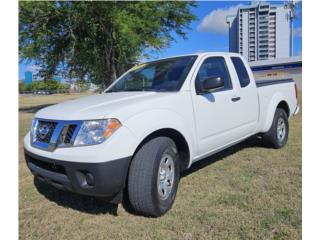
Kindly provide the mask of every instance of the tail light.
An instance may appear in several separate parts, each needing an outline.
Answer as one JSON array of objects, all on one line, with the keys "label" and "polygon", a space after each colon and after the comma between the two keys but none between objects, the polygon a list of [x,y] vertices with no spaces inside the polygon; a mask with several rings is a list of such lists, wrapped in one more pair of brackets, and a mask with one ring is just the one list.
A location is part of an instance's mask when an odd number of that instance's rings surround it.
[{"label": "tail light", "polygon": [[296,99],[298,99],[298,95],[297,86],[295,83],[295,91]]}]

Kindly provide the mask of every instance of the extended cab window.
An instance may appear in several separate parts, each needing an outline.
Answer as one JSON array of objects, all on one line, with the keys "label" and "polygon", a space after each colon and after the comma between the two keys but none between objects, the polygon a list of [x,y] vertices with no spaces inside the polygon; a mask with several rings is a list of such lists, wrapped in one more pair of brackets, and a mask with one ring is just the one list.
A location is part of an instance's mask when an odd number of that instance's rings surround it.
[{"label": "extended cab window", "polygon": [[196,89],[199,90],[198,84],[208,78],[215,77],[221,77],[224,81],[224,88],[221,90],[227,90],[232,89],[232,86],[230,77],[225,61],[223,57],[210,57],[205,60],[202,64],[197,75],[196,80]]},{"label": "extended cab window", "polygon": [[248,73],[244,64],[242,60],[238,57],[231,57],[231,59],[232,61],[238,76],[239,82],[240,80],[240,86],[243,88],[250,84],[250,79]]}]

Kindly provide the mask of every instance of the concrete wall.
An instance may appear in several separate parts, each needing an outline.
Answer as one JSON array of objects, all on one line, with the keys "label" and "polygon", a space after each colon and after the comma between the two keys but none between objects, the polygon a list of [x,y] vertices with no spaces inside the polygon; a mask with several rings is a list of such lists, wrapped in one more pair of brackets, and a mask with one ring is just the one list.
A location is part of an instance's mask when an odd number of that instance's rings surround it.
[{"label": "concrete wall", "polygon": [[288,14],[288,10],[283,8],[284,7],[278,7],[276,11],[276,58],[285,58],[290,56],[290,23],[289,19],[287,15]]},{"label": "concrete wall", "polygon": [[232,20],[231,18],[230,20],[229,37],[229,51],[237,53],[239,51],[238,46],[238,19],[235,15]]},{"label": "concrete wall", "polygon": [[245,59],[249,59],[249,23],[248,25],[249,17],[249,12],[247,11],[243,11],[242,16],[243,26],[242,24],[243,32],[243,56]]}]

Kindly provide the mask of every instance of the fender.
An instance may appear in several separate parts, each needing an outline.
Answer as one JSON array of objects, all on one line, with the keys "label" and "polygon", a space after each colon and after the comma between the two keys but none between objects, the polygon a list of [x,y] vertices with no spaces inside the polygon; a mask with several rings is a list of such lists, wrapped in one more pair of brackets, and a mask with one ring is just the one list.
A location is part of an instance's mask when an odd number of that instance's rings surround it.
[{"label": "fender", "polygon": [[188,167],[192,164],[192,160],[195,153],[197,151],[196,146],[194,139],[196,139],[194,135],[190,130],[192,127],[188,127],[182,117],[176,113],[170,110],[166,109],[156,109],[152,110],[149,110],[135,115],[126,120],[123,124],[137,137],[136,147],[135,145],[134,148],[135,150],[143,140],[149,135],[156,131],[161,129],[168,128],[173,129],[179,132],[185,139],[188,145],[189,149],[190,157]]},{"label": "fender", "polygon": [[[278,105],[281,101],[285,101],[287,104],[287,102],[283,94],[279,92],[275,93],[277,94],[274,94],[269,102],[266,113],[265,122],[263,123],[261,123],[261,132],[267,132],[270,128],[272,124],[275,112]],[[260,111],[261,113],[261,108]],[[291,110],[290,111],[291,113]]]}]

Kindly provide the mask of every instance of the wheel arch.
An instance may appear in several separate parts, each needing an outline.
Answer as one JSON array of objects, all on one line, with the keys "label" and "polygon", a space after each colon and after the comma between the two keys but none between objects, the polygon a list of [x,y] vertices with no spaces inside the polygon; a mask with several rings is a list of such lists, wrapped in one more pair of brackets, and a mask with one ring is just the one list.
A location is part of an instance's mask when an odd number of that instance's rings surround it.
[{"label": "wheel arch", "polygon": [[133,157],[145,143],[157,137],[167,137],[173,140],[175,143],[178,149],[180,157],[180,169],[183,170],[189,167],[191,158],[190,157],[190,148],[188,143],[186,139],[183,134],[179,131],[175,129],[171,128],[162,128],[152,132],[143,138],[143,140],[139,143],[134,152]]},{"label": "wheel arch", "polygon": [[262,132],[267,132],[270,128],[272,124],[274,116],[275,113],[277,108],[280,108],[284,110],[289,118],[290,116],[291,110],[289,106],[288,102],[282,94],[275,94],[271,99],[269,104],[268,105],[267,112],[265,116],[265,120],[262,126],[261,131]]},{"label": "wheel arch", "polygon": [[290,108],[288,104],[285,100],[283,100],[279,102],[276,108],[280,108],[284,110],[289,118],[290,114]]}]

